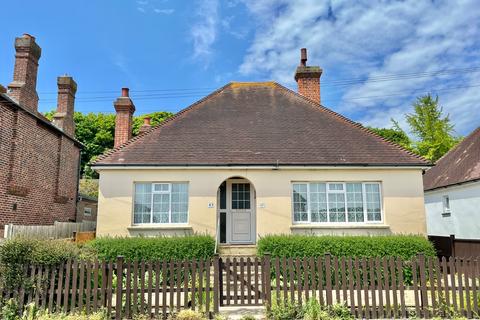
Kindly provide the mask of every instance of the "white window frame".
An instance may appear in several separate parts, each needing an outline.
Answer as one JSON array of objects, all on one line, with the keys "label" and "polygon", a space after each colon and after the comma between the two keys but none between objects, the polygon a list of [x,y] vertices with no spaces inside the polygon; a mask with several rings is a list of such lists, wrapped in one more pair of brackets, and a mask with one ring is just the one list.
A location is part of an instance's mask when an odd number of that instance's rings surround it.
[{"label": "white window frame", "polygon": [[[90,216],[88,217],[92,216],[92,208],[88,207],[84,207],[84,213],[83,211],[84,216]],[[87,212],[88,210],[88,214]]]},{"label": "white window frame", "polygon": [[[299,225],[305,224],[318,225],[333,225],[337,226],[354,225],[384,224],[384,216],[383,199],[382,186],[381,182],[375,181],[347,181],[343,182],[331,181],[291,181],[291,214],[292,224]],[[327,218],[327,222],[312,222],[311,217],[310,187],[310,186],[313,183],[321,183],[326,185],[326,196]],[[356,222],[352,222],[348,221],[347,189],[345,185],[349,183],[362,183],[363,214],[364,221]],[[296,184],[303,184],[307,186],[307,207],[308,221],[294,221],[294,207],[293,194],[294,190],[293,186]],[[366,190],[365,186],[369,184],[375,184],[379,186],[380,210],[381,219],[378,221],[369,221],[368,218],[366,202]],[[328,193],[344,193],[345,209],[345,222],[330,222],[329,202]],[[343,190],[329,190],[330,184],[343,184]]]},{"label": "white window frame", "polygon": [[[443,213],[451,213],[451,211],[450,200],[449,195],[443,195],[442,198]],[[448,202],[448,206],[447,204]]]},{"label": "white window frame", "polygon": [[[133,185],[132,217],[132,225],[135,226],[183,226],[188,225],[189,221],[189,208],[190,202],[189,191],[189,183],[184,181],[166,182],[160,182],[136,181]],[[137,184],[151,184],[150,215],[150,223],[135,223],[135,195],[136,197],[135,186]],[[188,200],[187,207],[187,218],[186,222],[171,222],[172,212],[172,184],[187,184],[187,196]],[[153,222],[153,194],[169,194],[169,203],[168,222],[158,223]],[[163,190],[155,191],[155,185],[163,185],[161,184],[168,185],[168,191]]]}]

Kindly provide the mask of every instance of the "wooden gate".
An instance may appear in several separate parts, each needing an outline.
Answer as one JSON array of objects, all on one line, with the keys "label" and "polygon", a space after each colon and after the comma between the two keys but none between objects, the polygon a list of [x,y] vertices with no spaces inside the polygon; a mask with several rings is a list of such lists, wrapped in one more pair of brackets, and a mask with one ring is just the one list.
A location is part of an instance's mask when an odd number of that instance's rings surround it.
[{"label": "wooden gate", "polygon": [[270,273],[265,271],[270,270],[270,258],[247,257],[231,258],[220,258],[219,265],[220,263],[219,285],[220,295],[220,306],[260,306],[270,301]]}]

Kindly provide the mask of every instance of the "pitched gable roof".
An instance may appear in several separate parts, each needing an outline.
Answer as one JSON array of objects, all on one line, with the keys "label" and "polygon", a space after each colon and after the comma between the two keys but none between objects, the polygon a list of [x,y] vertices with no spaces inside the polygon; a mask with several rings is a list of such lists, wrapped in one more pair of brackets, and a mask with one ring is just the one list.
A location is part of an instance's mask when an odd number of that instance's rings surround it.
[{"label": "pitched gable roof", "polygon": [[430,168],[424,175],[424,190],[430,190],[480,179],[480,127],[475,130],[472,133],[440,159],[436,163],[435,167]]},{"label": "pitched gable roof", "polygon": [[127,165],[142,166],[209,166],[230,165],[326,165],[425,166],[429,164],[426,160],[403,149],[397,145],[387,141],[358,124],[274,82],[246,83],[237,83],[233,82],[223,87],[178,113],[173,117],[147,132],[132,139],[123,145],[106,153],[97,160],[95,166]]}]

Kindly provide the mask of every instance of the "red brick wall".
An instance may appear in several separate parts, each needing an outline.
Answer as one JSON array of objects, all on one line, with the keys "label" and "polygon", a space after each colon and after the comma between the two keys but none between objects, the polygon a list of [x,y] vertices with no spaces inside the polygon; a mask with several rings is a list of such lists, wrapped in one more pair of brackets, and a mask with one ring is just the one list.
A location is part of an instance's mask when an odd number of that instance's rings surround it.
[{"label": "red brick wall", "polygon": [[[96,201],[92,201],[87,199],[83,199],[78,203],[77,208],[77,215],[76,220],[77,222],[88,221],[96,221],[97,219],[97,212],[98,206]],[[88,216],[84,214],[84,209],[86,208],[91,208],[91,216]]]},{"label": "red brick wall", "polygon": [[320,78],[312,78],[307,77],[303,78],[298,78],[297,82],[298,86],[298,93],[318,103],[321,103],[320,98]]},{"label": "red brick wall", "polygon": [[132,113],[128,110],[124,110],[122,109],[116,113],[115,133],[114,142],[114,147],[117,147],[123,144],[132,138]]},{"label": "red brick wall", "polygon": [[64,221],[75,220],[79,149],[74,142],[55,130],[50,128],[35,117],[20,109],[0,100],[0,237],[3,236],[4,225],[9,223],[20,224],[52,224],[56,221]]}]

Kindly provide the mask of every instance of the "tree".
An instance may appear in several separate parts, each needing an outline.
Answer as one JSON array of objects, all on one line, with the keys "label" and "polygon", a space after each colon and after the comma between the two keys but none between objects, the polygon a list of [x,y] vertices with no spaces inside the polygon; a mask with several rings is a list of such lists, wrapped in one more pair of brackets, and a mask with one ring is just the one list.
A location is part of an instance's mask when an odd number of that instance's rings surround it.
[{"label": "tree", "polygon": [[[115,114],[95,113],[84,114],[80,112],[74,112],[75,132],[75,136],[84,146],[81,157],[81,176],[88,178],[95,178],[99,176],[89,166],[97,157],[113,147],[114,143],[115,121]],[[145,117],[150,115],[152,126],[157,125],[173,115],[171,112],[157,112],[146,115],[133,116],[133,136],[137,135]],[[44,114],[48,119],[52,119],[56,111],[51,111]]]},{"label": "tree", "polygon": [[412,150],[412,143],[405,131],[401,129],[396,121],[392,119],[393,124],[393,128],[379,128],[369,127],[369,129],[387,140],[397,144],[408,150]]},{"label": "tree", "polygon": [[413,144],[417,153],[434,162],[436,161],[451,149],[454,145],[458,143],[460,139],[454,136],[454,126],[450,120],[449,115],[443,116],[443,109],[439,104],[438,95],[434,98],[430,94],[416,98],[416,102],[413,104],[414,112],[410,114],[406,114],[406,119],[411,131],[417,138]]}]

